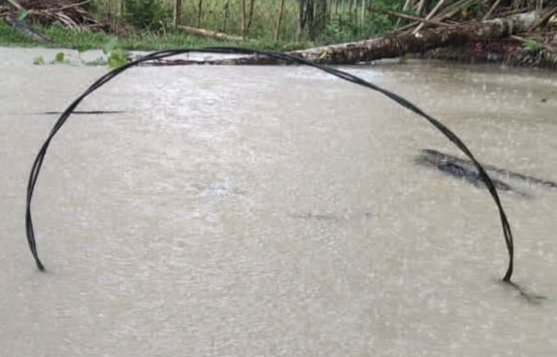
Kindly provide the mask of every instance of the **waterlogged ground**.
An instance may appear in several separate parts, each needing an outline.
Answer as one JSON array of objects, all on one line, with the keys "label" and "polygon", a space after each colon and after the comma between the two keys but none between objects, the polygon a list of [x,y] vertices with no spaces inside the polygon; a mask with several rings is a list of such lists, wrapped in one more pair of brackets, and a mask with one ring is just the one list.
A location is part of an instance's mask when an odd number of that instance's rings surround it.
[{"label": "waterlogged ground", "polygon": [[[126,357],[149,356],[555,356],[557,352],[557,219],[557,192],[520,182],[512,183],[530,197],[501,193],[513,229],[517,254],[515,281],[530,291],[547,297],[537,305],[528,303],[517,291],[500,282],[508,259],[495,207],[486,191],[414,163],[414,157],[425,147],[457,155],[457,149],[422,119],[376,93],[302,67],[208,67],[141,68],[130,70],[92,95],[77,109],[126,111],[120,114],[74,115],[52,143],[40,177],[33,206],[39,250],[49,273],[38,273],[29,254],[24,231],[25,186],[32,160],[58,116],[40,113],[61,110],[107,69],[102,67],[31,65],[34,56],[54,57],[56,50],[0,49],[0,165],[3,178],[0,182],[0,348],[3,356],[109,356]],[[481,161],[548,180],[557,180],[557,81],[555,73],[490,67],[412,63],[346,69],[407,97],[458,133]]]}]

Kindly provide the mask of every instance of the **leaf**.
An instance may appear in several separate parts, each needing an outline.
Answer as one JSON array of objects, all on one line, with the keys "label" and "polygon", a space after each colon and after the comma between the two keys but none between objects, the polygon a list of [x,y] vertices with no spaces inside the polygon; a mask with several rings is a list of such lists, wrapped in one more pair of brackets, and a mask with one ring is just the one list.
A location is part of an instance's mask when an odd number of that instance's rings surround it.
[{"label": "leaf", "polygon": [[109,67],[114,68],[119,67],[127,63],[127,52],[126,52],[121,49],[117,49],[110,53],[110,54],[108,58],[108,63]]},{"label": "leaf", "polygon": [[22,10],[20,11],[19,12],[17,18],[22,21],[28,16],[29,11],[27,10]]},{"label": "leaf", "polygon": [[531,39],[527,39],[523,44],[523,48],[527,51],[534,51],[539,49],[542,47],[540,43],[536,41]]},{"label": "leaf", "polygon": [[106,56],[107,55],[113,51],[116,47],[118,43],[118,38],[116,37],[111,37],[103,46],[103,52]]},{"label": "leaf", "polygon": [[57,53],[55,57],[55,61],[56,63],[60,63],[64,62],[64,57],[65,57],[63,52],[58,52],[60,53]]},{"label": "leaf", "polygon": [[44,65],[44,60],[43,56],[38,56],[33,59],[33,64],[36,65]]},{"label": "leaf", "polygon": [[93,48],[91,45],[85,44],[80,44],[82,45],[78,45],[74,48],[79,52],[77,53],[82,53],[89,50]]}]

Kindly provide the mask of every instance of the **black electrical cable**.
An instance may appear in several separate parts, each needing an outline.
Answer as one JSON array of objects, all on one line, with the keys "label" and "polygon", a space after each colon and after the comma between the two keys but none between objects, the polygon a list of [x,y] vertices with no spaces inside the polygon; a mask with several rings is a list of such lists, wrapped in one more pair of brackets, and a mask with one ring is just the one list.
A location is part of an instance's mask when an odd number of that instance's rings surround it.
[{"label": "black electrical cable", "polygon": [[503,281],[510,282],[513,271],[514,257],[514,249],[512,233],[506,214],[503,208],[496,189],[492,181],[482,166],[458,136],[437,120],[420,109],[415,105],[398,95],[349,73],[327,66],[314,63],[308,60],[279,52],[260,50],[255,50],[237,47],[206,47],[202,48],[164,50],[152,53],[112,70],[97,80],[64,111],[54,125],[50,133],[40,149],[33,163],[28,182],[27,191],[25,224],[28,243],[37,267],[41,271],[46,270],[38,256],[35,236],[31,212],[31,203],[36,183],[48,148],[52,139],[84,98],[126,70],[144,62],[161,59],[181,54],[195,53],[260,55],[286,61],[310,66],[345,80],[371,89],[379,92],[406,108],[425,118],[452,142],[471,160],[478,170],[481,177],[489,191],[498,209],[509,258],[508,266]]}]

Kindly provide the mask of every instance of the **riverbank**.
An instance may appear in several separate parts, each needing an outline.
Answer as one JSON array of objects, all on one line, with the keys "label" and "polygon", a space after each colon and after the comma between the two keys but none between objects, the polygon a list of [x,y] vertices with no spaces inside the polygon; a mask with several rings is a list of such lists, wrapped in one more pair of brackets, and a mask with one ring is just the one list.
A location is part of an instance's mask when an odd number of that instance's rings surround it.
[{"label": "riverbank", "polygon": [[463,46],[440,48],[411,56],[418,59],[431,59],[464,63],[493,63],[511,67],[543,68],[557,70],[557,35],[557,31],[542,34],[538,41],[516,37],[505,38],[494,41],[479,41],[471,42]]},{"label": "riverbank", "polygon": [[[100,31],[80,31],[63,27],[55,24],[50,26],[36,26],[38,30],[52,40],[52,43],[43,43],[23,35],[0,18],[0,46],[13,47],[37,47],[75,49],[81,52],[87,50],[102,49],[108,43],[117,39],[117,48],[129,51],[151,51],[175,48],[212,46],[241,46],[256,49],[264,49],[282,51],[289,51],[310,48],[313,44],[306,42],[286,42],[266,40],[252,40],[248,42],[236,41],[224,41],[212,38],[188,34],[174,30],[163,31],[158,33],[146,31],[132,32],[125,35],[117,36]],[[458,47],[441,48],[425,52],[404,56],[408,58],[431,59],[462,63],[491,63],[516,67],[535,67],[557,69],[557,54],[551,49],[557,46],[557,28],[552,28],[556,31],[547,31],[538,41],[530,39],[512,38],[507,38],[485,42],[474,42]]]},{"label": "riverbank", "polygon": [[241,45],[256,49],[269,49],[281,51],[288,51],[310,47],[311,43],[301,42],[289,42],[265,40],[256,40],[250,41],[248,46],[245,42],[226,41],[187,34],[175,30],[163,31],[158,33],[146,31],[132,33],[122,36],[117,36],[100,31],[79,31],[56,25],[45,27],[36,25],[36,29],[51,39],[54,43],[41,43],[20,33],[0,18],[0,46],[19,47],[34,47],[39,45],[45,47],[87,50],[88,49],[100,49],[114,37],[118,37],[118,47],[127,50],[153,51],[174,48],[210,46],[222,45],[235,46]]}]

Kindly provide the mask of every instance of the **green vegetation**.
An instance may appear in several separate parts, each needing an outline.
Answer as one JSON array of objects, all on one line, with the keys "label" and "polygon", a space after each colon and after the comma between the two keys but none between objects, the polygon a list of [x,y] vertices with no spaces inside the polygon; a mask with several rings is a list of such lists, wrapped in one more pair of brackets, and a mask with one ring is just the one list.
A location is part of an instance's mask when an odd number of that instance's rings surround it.
[{"label": "green vegetation", "polygon": [[[89,19],[93,15],[99,22],[90,28],[111,25],[113,31],[126,34],[118,37],[118,48],[125,50],[158,50],[162,49],[222,45],[240,45],[257,49],[271,49],[284,51],[334,43],[348,42],[380,35],[390,32],[398,25],[405,25],[408,21],[373,12],[366,6],[380,7],[410,14],[417,12],[423,17],[435,6],[435,2],[427,2],[424,8],[417,9],[422,2],[418,0],[228,0],[182,0],[181,15],[177,24],[222,33],[237,38],[245,37],[246,41],[221,41],[208,37],[188,34],[183,30],[173,28],[173,6],[176,0],[94,0],[82,5]],[[55,42],[48,47],[72,48],[80,51],[101,48],[110,41],[113,35],[100,31],[70,30],[50,18],[51,23],[48,27],[32,24]],[[449,4],[439,11],[439,15],[448,16],[453,21],[474,16],[481,18],[488,9],[478,0],[469,0],[459,8]],[[37,42],[20,34],[0,18],[0,45],[35,46]],[[37,10],[17,12],[18,18],[32,23]],[[525,51],[534,51],[540,48],[541,44],[533,40],[522,43]],[[78,14],[77,23],[81,21]]]},{"label": "green vegetation", "polygon": [[[321,9],[317,6],[310,16],[314,19],[315,32],[311,30],[312,24],[306,24],[304,31],[300,32],[300,9],[299,0],[286,0],[284,7],[279,34],[279,38],[286,41],[294,41],[303,38],[322,44],[357,40],[384,33],[393,28],[395,21],[391,18],[378,14],[372,14],[362,7],[364,1],[340,1],[332,0],[328,2],[329,6]],[[204,0],[204,5],[199,23],[200,27],[221,30],[226,33],[242,35],[242,16],[241,1],[230,1],[228,11],[223,6],[223,0]],[[251,38],[276,38],[280,9],[281,0],[253,0],[254,5],[252,14],[250,17],[250,8],[247,4],[247,28],[246,35]],[[196,27],[198,21],[197,0],[185,0],[184,5],[184,15],[181,20],[185,24]],[[400,1],[392,0],[382,1],[374,1],[374,5],[396,10]],[[246,0],[246,3],[251,4],[251,0]]]},{"label": "green vegetation", "polygon": [[122,4],[125,11],[123,14],[124,19],[127,23],[146,30],[159,30],[165,27],[165,24],[169,23],[172,15],[172,8],[167,4],[158,0],[122,0]]},{"label": "green vegetation", "polygon": [[523,43],[523,49],[527,51],[536,51],[542,48],[543,47],[542,44],[535,40],[531,39],[526,39]]},{"label": "green vegetation", "polygon": [[13,45],[29,46],[34,44],[36,42],[24,36],[18,32],[12,27],[8,24],[2,19],[0,19],[0,46]]},{"label": "green vegetation", "polygon": [[[24,46],[24,47],[41,45],[46,47],[76,49],[82,51],[93,49],[100,49],[114,36],[103,32],[83,31],[77,31],[65,28],[59,25],[53,25],[49,27],[36,26],[36,28],[53,40],[55,44],[41,44],[32,39],[22,35],[0,18],[0,46]],[[144,30],[139,33],[118,37],[119,46],[126,50],[158,50],[172,48],[195,47],[221,45],[240,45],[240,42],[224,42],[213,39],[189,35],[182,32],[169,30],[164,32],[157,32]],[[244,43],[242,45],[258,49],[293,50],[308,47],[308,42],[291,42],[264,40],[252,41],[248,44]]]},{"label": "green vegetation", "polygon": [[[384,33],[393,28],[397,20],[380,14],[373,14],[366,9],[366,4],[396,10],[401,9],[402,1],[396,0],[356,0],[322,0],[327,6],[319,6],[321,1],[313,0],[315,6],[308,15],[304,30],[300,31],[300,0],[285,0],[281,11],[282,0],[182,0],[182,9],[179,24],[219,32],[235,36],[243,36],[265,42],[279,40],[284,42],[311,41],[320,44],[356,40]],[[172,17],[174,0],[122,0],[118,1],[99,0],[95,2],[95,11],[100,14],[123,18],[126,22],[148,30],[160,30],[172,22]],[[316,27],[316,31],[312,31],[312,27]]]},{"label": "green vegetation", "polygon": [[[238,37],[245,35],[249,42],[225,42],[206,37],[187,34],[172,28],[173,0],[122,0],[118,1],[96,0],[84,5],[98,20],[108,19],[114,23],[122,22],[135,27],[137,31],[126,31],[126,35],[118,37],[119,46],[126,50],[155,50],[172,48],[217,45],[241,45],[259,49],[292,50],[316,45],[350,41],[373,36],[389,31],[394,25],[394,20],[385,16],[366,12],[362,0],[354,1],[328,0],[329,7],[324,9],[313,7],[304,28],[300,31],[300,0],[284,0],[284,11],[280,12],[282,0],[182,0],[182,14],[179,24],[219,32]],[[83,31],[71,30],[55,22],[47,27],[34,24],[37,29],[53,40],[54,44],[46,47],[74,48],[78,50],[100,48],[113,36],[100,31]],[[0,18],[0,45],[33,46],[40,44],[34,40],[23,36]],[[373,5],[397,8],[399,1],[391,0],[376,0]],[[17,17],[29,21],[28,12],[22,10]],[[241,6],[245,3],[245,13]]]}]

